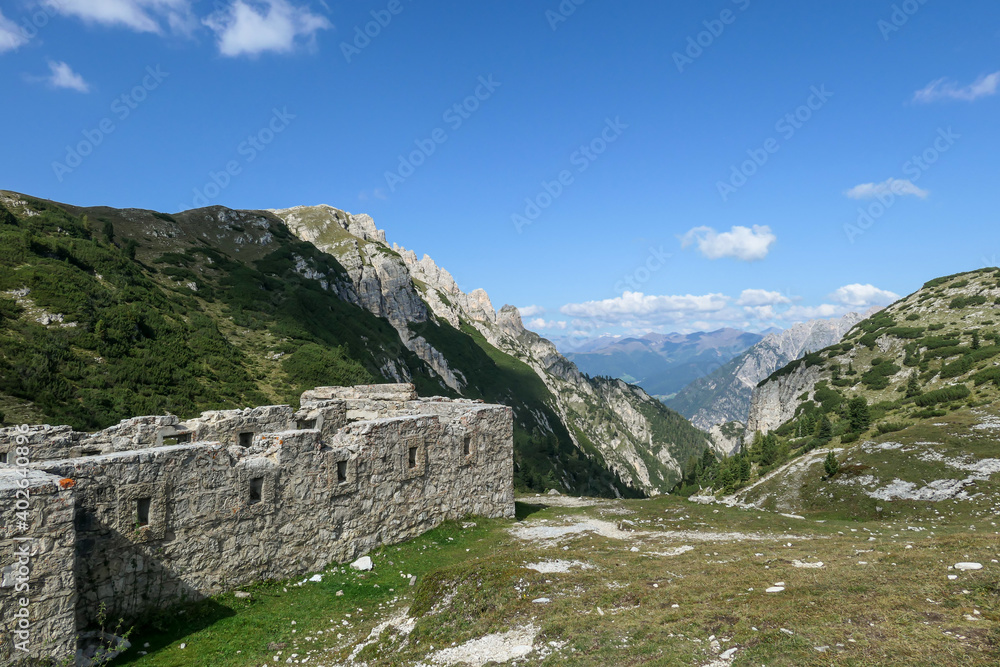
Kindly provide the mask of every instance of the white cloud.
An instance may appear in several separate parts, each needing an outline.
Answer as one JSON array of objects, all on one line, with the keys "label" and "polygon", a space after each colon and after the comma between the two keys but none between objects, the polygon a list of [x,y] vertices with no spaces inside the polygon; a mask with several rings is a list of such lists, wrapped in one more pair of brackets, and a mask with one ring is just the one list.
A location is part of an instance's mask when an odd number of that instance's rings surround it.
[{"label": "white cloud", "polygon": [[18,25],[3,15],[2,10],[0,10],[0,53],[11,50],[15,50],[29,41]]},{"label": "white cloud", "polygon": [[68,89],[83,93],[89,92],[90,88],[83,78],[73,70],[67,63],[59,61],[49,61],[48,64],[52,74],[44,79],[48,84],[55,88],[62,89]]},{"label": "white cloud", "polygon": [[551,330],[556,329],[561,330],[565,330],[568,325],[566,322],[553,320],[547,321],[542,318],[535,318],[530,320],[526,323],[526,327],[531,330]]},{"label": "white cloud", "polygon": [[850,309],[843,305],[821,304],[816,306],[794,306],[785,311],[780,314],[779,319],[786,322],[800,322],[815,319],[820,319],[840,317],[848,313]]},{"label": "white cloud", "polygon": [[871,199],[888,194],[899,196],[913,195],[924,200],[930,193],[918,187],[909,180],[891,178],[883,182],[860,184],[846,191],[846,196],[853,199]]},{"label": "white cloud", "polygon": [[709,259],[717,259],[725,257],[731,257],[745,261],[763,260],[768,254],[771,246],[776,242],[777,238],[768,226],[754,225],[752,229],[742,226],[733,226],[729,232],[718,233],[711,227],[704,226],[691,229],[681,239],[683,248],[696,243],[700,252]]},{"label": "white cloud", "polygon": [[642,326],[654,323],[675,322],[696,314],[700,316],[720,311],[726,307],[731,299],[723,294],[692,295],[646,295],[640,292],[625,292],[622,296],[606,300],[564,305],[560,310],[563,314],[573,317],[596,320],[602,322],[633,327]]},{"label": "white cloud", "polygon": [[759,306],[784,304],[788,304],[792,302],[790,298],[778,292],[759,289],[745,289],[735,304],[739,306]]},{"label": "white cloud", "polygon": [[522,317],[533,317],[541,315],[546,312],[544,308],[536,305],[532,305],[525,307],[519,307],[518,310]]},{"label": "white cloud", "polygon": [[78,18],[86,22],[109,26],[124,27],[139,32],[162,33],[164,22],[174,32],[186,32],[192,25],[191,0],[42,0],[42,5],[54,13]]},{"label": "white cloud", "polygon": [[880,289],[870,284],[852,284],[840,288],[830,295],[831,299],[840,304],[853,307],[865,307],[877,305],[887,305],[899,299],[899,295],[891,291]]},{"label": "white cloud", "polygon": [[329,29],[333,26],[326,18],[311,12],[306,8],[293,6],[288,0],[235,0],[229,8],[215,12],[202,22],[216,33],[219,51],[222,55],[233,57],[244,55],[255,56],[265,52],[287,53],[294,49],[299,38],[315,39],[315,34],[320,30]]},{"label": "white cloud", "polygon": [[978,77],[975,82],[966,86],[960,86],[955,82],[942,78],[934,81],[914,94],[913,101],[920,103],[929,103],[945,99],[951,99],[971,102],[982,97],[992,96],[997,93],[1000,85],[1000,71]]}]

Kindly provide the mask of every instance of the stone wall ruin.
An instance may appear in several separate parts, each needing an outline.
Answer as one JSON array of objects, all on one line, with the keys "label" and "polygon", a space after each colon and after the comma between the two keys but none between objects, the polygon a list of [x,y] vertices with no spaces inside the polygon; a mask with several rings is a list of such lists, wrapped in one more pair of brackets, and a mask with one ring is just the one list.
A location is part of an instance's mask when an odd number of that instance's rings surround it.
[{"label": "stone wall ruin", "polygon": [[[283,579],[353,559],[377,547],[410,539],[447,520],[467,516],[514,517],[512,414],[509,408],[466,400],[418,399],[412,385],[377,385],[346,388],[319,388],[303,393],[300,410],[280,405],[209,412],[188,421],[172,416],[136,417],[94,434],[78,433],[66,427],[35,426],[26,434],[14,428],[0,429],[0,492],[4,522],[0,534],[0,610],[4,623],[0,663],[19,657],[15,645],[20,597],[18,550],[28,544],[31,647],[34,656],[64,656],[76,643],[76,634],[92,624],[102,603],[111,618],[136,618],[149,610],[217,594],[254,581]],[[18,529],[16,494],[21,490],[27,478],[31,497],[27,531]],[[18,447],[26,447],[30,456],[18,459]]]}]

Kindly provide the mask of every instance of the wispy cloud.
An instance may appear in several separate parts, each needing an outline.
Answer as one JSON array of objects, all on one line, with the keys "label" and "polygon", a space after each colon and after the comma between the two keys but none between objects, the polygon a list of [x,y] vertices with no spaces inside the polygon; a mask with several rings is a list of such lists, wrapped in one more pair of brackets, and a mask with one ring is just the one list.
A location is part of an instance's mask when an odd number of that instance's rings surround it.
[{"label": "wispy cloud", "polygon": [[533,318],[525,323],[525,326],[530,330],[538,331],[555,330],[565,330],[568,325],[565,321],[550,320],[548,321],[542,318]]},{"label": "wispy cloud", "polygon": [[963,86],[952,80],[944,78],[933,81],[924,88],[916,92],[913,97],[913,101],[919,103],[929,103],[942,100],[957,100],[971,102],[983,97],[991,96],[997,93],[1000,86],[1000,71],[981,76],[971,84]]},{"label": "wispy cloud", "polygon": [[693,228],[680,238],[683,248],[696,244],[700,252],[706,257],[713,260],[728,257],[746,261],[762,260],[766,257],[777,238],[768,226],[753,225],[753,227],[733,226],[730,231],[720,233],[711,227],[705,226]]},{"label": "wispy cloud", "polygon": [[760,306],[784,304],[788,304],[792,302],[790,298],[779,292],[760,289],[747,289],[742,291],[741,295],[735,304],[741,306]]},{"label": "wispy cloud", "polygon": [[285,53],[292,52],[303,37],[308,41],[314,40],[318,31],[332,28],[332,24],[324,17],[313,13],[306,8],[294,6],[287,0],[235,0],[229,7],[214,13],[202,22],[216,33],[218,47],[221,54],[228,57],[249,56],[254,57],[266,52]]},{"label": "wispy cloud", "polygon": [[17,49],[29,41],[22,31],[20,27],[12,21],[4,16],[2,10],[0,10],[0,53]]},{"label": "wispy cloud", "polygon": [[728,305],[730,298],[722,294],[690,295],[647,295],[640,292],[626,292],[619,297],[604,300],[565,305],[559,309],[562,314],[572,317],[600,322],[611,325],[638,326],[652,324],[668,324],[722,310]]},{"label": "wispy cloud", "polygon": [[58,89],[68,89],[83,93],[88,93],[91,87],[86,82],[81,75],[73,71],[71,67],[66,63],[61,61],[51,61],[47,62],[51,71],[51,75],[43,79],[51,86]]},{"label": "wispy cloud", "polygon": [[876,305],[887,305],[899,299],[899,295],[893,292],[881,289],[869,284],[852,284],[840,288],[830,295],[831,299],[840,304],[851,307],[868,307]]},{"label": "wispy cloud", "polygon": [[889,194],[900,196],[912,195],[924,199],[929,195],[928,191],[920,188],[907,179],[899,179],[891,178],[883,182],[877,183],[866,183],[855,186],[845,192],[846,196],[853,199],[872,199]]},{"label": "wispy cloud", "polygon": [[545,308],[535,305],[531,305],[526,307],[519,307],[518,310],[522,318],[534,317],[542,315],[546,312]]},{"label": "wispy cloud", "polygon": [[53,13],[78,18],[88,23],[127,28],[138,32],[159,33],[165,32],[165,27],[175,32],[188,32],[194,24],[190,0],[41,0],[41,4]]}]

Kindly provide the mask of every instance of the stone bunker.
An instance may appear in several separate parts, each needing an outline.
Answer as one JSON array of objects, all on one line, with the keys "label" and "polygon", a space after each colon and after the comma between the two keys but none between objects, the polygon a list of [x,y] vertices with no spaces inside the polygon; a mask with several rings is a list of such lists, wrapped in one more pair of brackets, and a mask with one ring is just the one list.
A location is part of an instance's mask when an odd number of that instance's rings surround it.
[{"label": "stone bunker", "polygon": [[3,520],[0,530],[0,611],[3,627],[1,664],[23,657],[61,658],[75,653],[78,634],[93,624],[103,604],[109,618],[136,619],[149,610],[220,593],[254,581],[286,578],[353,559],[377,547],[410,539],[449,519],[514,516],[512,412],[509,408],[470,400],[419,399],[412,384],[317,388],[303,393],[298,411],[286,405],[208,412],[186,422],[170,415],[131,418],[98,433],[80,433],[62,425],[0,428],[0,498]]}]

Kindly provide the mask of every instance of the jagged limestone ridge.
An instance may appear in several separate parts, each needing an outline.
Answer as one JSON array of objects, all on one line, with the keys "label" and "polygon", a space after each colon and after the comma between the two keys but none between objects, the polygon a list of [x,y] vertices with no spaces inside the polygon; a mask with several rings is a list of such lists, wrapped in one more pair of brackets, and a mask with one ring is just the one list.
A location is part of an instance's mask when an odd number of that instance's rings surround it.
[{"label": "jagged limestone ridge", "polygon": [[[452,387],[460,392],[465,383],[459,372],[451,368],[442,354],[423,339],[410,333],[409,324],[439,318],[458,330],[464,325],[474,327],[490,345],[530,366],[549,390],[554,408],[563,421],[574,444],[587,454],[602,459],[605,465],[633,487],[654,494],[668,490],[680,474],[681,466],[673,452],[679,449],[686,460],[691,441],[698,438],[689,434],[683,445],[655,438],[650,418],[663,408],[642,390],[622,383],[605,383],[588,378],[560,354],[550,342],[525,329],[516,308],[506,305],[498,314],[485,291],[478,289],[465,294],[451,275],[426,255],[419,259],[414,252],[386,242],[384,232],[377,229],[369,216],[356,216],[329,206],[303,207],[273,211],[297,236],[336,256],[349,272],[358,305],[388,319],[397,329],[408,347],[430,365]],[[709,443],[708,437],[699,442],[702,449]]]}]

